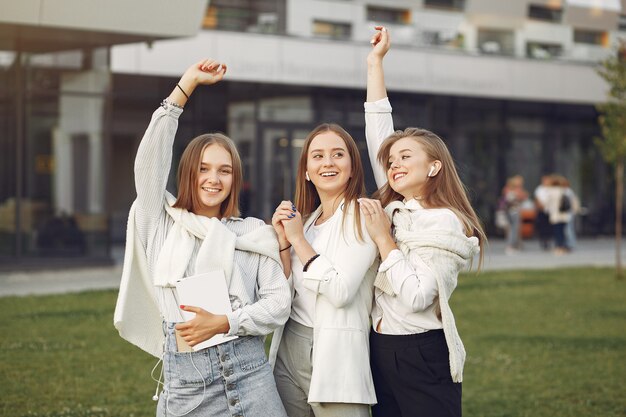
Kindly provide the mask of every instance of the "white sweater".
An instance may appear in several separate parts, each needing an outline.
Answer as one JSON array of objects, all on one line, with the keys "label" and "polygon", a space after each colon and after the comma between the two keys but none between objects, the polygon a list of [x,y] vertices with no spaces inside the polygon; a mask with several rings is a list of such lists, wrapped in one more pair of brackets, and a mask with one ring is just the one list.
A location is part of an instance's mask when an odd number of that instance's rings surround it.
[{"label": "white sweater", "polygon": [[[166,210],[166,188],[172,157],[172,149],[181,110],[174,107],[157,107],[138,150],[135,162],[135,178],[137,198],[130,213],[123,275],[115,313],[114,322],[122,337],[157,357],[161,357],[163,340],[162,321],[176,322],[182,321],[172,287],[154,286],[156,264],[168,234],[174,225],[174,220]],[[287,321],[290,309],[290,291],[280,263],[270,257],[261,254],[253,248],[240,245],[233,255],[232,279],[228,285],[233,313],[229,316],[230,334],[245,335],[266,335]],[[253,218],[222,218],[223,225],[238,238],[255,233],[258,229],[267,227],[263,221]],[[203,240],[196,239],[183,276],[194,276],[197,256]]]},{"label": "white sweater", "polygon": [[[473,258],[479,251],[478,239],[473,236],[469,238],[457,230],[447,229],[428,229],[421,227],[419,216],[415,217],[415,212],[404,207],[402,202],[394,202],[387,206],[385,210],[391,217],[393,213],[394,236],[401,251],[411,265],[425,264],[434,275],[437,283],[438,293],[437,299],[439,314],[449,351],[450,370],[453,382],[462,382],[462,376],[466,353],[455,323],[455,319],[448,302],[457,284],[458,274]],[[384,294],[383,298],[396,296]]]}]

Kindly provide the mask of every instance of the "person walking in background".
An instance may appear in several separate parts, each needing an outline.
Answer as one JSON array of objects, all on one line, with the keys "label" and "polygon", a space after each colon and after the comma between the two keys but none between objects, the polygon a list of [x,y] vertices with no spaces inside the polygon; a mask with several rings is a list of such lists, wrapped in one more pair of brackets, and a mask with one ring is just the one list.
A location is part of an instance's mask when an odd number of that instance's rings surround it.
[{"label": "person walking in background", "polygon": [[389,33],[382,27],[378,27],[372,40],[373,48],[367,58],[367,100],[365,104],[366,134],[369,155],[379,189],[375,195],[381,199],[360,199],[361,210],[365,215],[367,229],[379,249],[382,261],[375,283],[375,304],[372,313],[372,329],[370,333],[371,363],[378,402],[372,409],[372,417],[407,417],[462,416],[462,383],[465,351],[448,301],[457,284],[458,273],[484,247],[486,236],[468,198],[446,145],[437,135],[424,129],[412,128],[394,132],[390,105],[384,84],[383,59],[390,46]]},{"label": "person walking in background", "polygon": [[365,227],[364,220],[357,206],[357,198],[365,195],[364,174],[358,148],[353,138],[340,126],[333,124],[322,124],[309,133],[305,140],[297,170],[295,204],[284,200],[277,208],[271,221],[279,237],[283,264],[292,270],[289,281],[294,288],[293,308],[285,328],[274,332],[269,359],[275,363],[274,374],[281,399],[290,417],[369,417],[369,404],[377,403],[369,361],[368,336],[376,266],[377,250]]},{"label": "person walking in background", "polygon": [[551,186],[552,180],[551,176],[546,174],[541,177],[541,182],[534,191],[534,199],[536,214],[535,228],[539,239],[541,248],[544,250],[549,250],[550,248],[551,241],[554,235],[550,221],[547,207],[549,195],[549,187]]},{"label": "person walking in background", "polygon": [[[178,197],[174,197],[166,191],[172,158],[172,148],[183,107],[197,86],[218,83],[226,72],[226,65],[210,60],[203,60],[189,67],[171,93],[155,111],[138,149],[135,161],[135,181],[137,197],[130,210],[123,273],[113,322],[122,337],[149,353],[162,359],[163,391],[158,395],[157,416],[211,416],[240,415],[265,417],[286,416],[265,354],[263,337],[286,322],[290,309],[290,294],[280,260],[278,243],[273,229],[261,220],[253,218],[239,218],[238,198],[243,179],[240,157],[232,140],[219,133],[201,135],[191,141],[181,157],[178,173]],[[233,312],[219,316],[194,306],[179,306],[175,285],[178,280],[210,271],[223,271]],[[218,345],[194,351],[193,347],[217,334],[239,337]],[[184,321],[181,309],[196,314],[192,320]]]},{"label": "person walking in background", "polygon": [[562,255],[570,252],[570,247],[567,246],[565,235],[565,230],[567,223],[572,219],[572,201],[569,196],[566,178],[561,175],[551,174],[552,182],[549,188],[547,206],[549,215],[549,219],[553,229],[555,245],[554,252],[555,255]]},{"label": "person walking in background", "polygon": [[570,218],[565,227],[565,245],[571,252],[576,246],[577,241],[576,230],[576,219],[577,215],[580,211],[581,206],[580,201],[578,197],[575,193],[571,187],[568,179],[564,177],[565,194],[570,201],[571,208],[570,209]]},{"label": "person walking in background", "polygon": [[522,249],[521,234],[521,209],[522,203],[528,199],[528,193],[524,188],[524,178],[520,175],[516,175],[507,179],[506,185],[502,188],[501,197],[505,204],[509,222],[509,226],[506,230],[506,237],[507,245],[505,250],[507,254],[512,254]]}]

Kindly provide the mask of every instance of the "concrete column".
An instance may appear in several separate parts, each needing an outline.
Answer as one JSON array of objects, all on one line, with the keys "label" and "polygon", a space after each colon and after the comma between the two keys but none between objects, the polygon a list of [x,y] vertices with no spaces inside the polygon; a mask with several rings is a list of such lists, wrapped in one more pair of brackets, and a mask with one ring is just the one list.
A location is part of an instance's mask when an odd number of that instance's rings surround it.
[{"label": "concrete column", "polygon": [[72,213],[74,205],[73,198],[73,188],[74,184],[73,180],[72,171],[73,162],[72,154],[71,137],[57,126],[52,132],[54,161],[53,178],[53,205],[55,214],[68,213]]}]

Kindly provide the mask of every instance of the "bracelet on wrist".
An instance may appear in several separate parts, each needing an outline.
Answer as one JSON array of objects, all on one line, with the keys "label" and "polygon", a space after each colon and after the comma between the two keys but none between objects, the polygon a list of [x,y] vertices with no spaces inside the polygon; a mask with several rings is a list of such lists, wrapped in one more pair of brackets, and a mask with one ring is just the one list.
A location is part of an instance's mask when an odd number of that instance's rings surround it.
[{"label": "bracelet on wrist", "polygon": [[278,250],[280,251],[278,252],[282,252],[290,248],[291,248],[292,245],[290,244],[284,248]]},{"label": "bracelet on wrist", "polygon": [[307,271],[309,266],[310,266],[312,262],[320,256],[320,254],[315,254],[306,262],[303,268],[303,272],[305,272]]},{"label": "bracelet on wrist", "polygon": [[183,106],[173,102],[166,99],[163,99],[160,105],[166,110],[171,106],[172,107],[180,109],[183,109]]},{"label": "bracelet on wrist", "polygon": [[189,96],[180,85],[178,82],[176,85],[179,90],[180,88],[180,90],[184,96],[185,96],[187,100],[189,100]]}]

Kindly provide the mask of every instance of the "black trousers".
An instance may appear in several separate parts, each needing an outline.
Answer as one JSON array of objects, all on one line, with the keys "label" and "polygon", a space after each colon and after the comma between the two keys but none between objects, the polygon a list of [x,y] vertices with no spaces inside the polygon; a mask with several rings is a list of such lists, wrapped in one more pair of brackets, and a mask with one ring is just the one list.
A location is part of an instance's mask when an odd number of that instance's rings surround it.
[{"label": "black trousers", "polygon": [[540,210],[537,212],[537,216],[535,222],[536,231],[543,249],[547,249],[549,245],[550,241],[553,237],[553,233],[552,226],[550,223],[548,214]]},{"label": "black trousers", "polygon": [[462,393],[462,384],[452,382],[449,366],[449,354],[443,330],[432,330],[424,333],[409,335],[386,335],[370,331],[371,366],[378,403],[372,407],[372,417],[460,417],[462,413],[461,401]]}]

